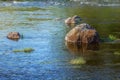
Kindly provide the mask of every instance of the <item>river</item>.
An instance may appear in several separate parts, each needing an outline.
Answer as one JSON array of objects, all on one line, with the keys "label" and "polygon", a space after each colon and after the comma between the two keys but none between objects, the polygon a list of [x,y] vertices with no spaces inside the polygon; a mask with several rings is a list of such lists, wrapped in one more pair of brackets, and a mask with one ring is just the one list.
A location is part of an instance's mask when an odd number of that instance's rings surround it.
[{"label": "river", "polygon": [[[64,24],[64,20],[70,16],[79,15],[82,19],[81,23],[87,23],[94,27],[99,33],[100,37],[106,38],[110,35],[114,35],[120,38],[120,7],[118,3],[110,4],[106,4],[101,3],[99,4],[95,3],[83,2],[70,2],[38,1],[28,1],[20,2],[15,1],[11,2],[1,2],[0,5],[0,80],[120,80],[120,55],[117,55],[114,53],[119,52],[120,47],[120,43],[100,43],[100,48],[96,51],[92,51],[92,50],[88,52],[83,54],[82,52],[77,51],[72,46],[72,49],[66,46],[65,43],[64,38],[66,34],[70,29],[67,25]],[[23,38],[17,41],[10,40],[6,38],[6,35],[12,31],[16,31],[23,35]],[[70,61],[75,59],[81,57],[87,62],[84,64],[71,64]],[[13,50],[18,49],[23,49],[26,48],[32,48],[35,50],[34,51],[30,53],[18,52],[17,53],[13,52]]]}]

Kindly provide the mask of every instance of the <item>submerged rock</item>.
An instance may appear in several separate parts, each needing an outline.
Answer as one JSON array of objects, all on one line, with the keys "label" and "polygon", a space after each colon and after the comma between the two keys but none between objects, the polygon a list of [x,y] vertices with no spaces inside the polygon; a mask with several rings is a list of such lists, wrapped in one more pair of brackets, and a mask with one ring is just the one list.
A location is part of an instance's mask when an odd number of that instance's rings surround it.
[{"label": "submerged rock", "polygon": [[9,34],[8,32],[7,38],[12,40],[16,40],[20,39],[20,33],[18,32],[10,32]]},{"label": "submerged rock", "polygon": [[77,24],[80,23],[81,19],[82,21],[81,17],[80,17],[76,15],[75,16],[67,18],[65,21],[65,24],[69,25],[73,24]]}]

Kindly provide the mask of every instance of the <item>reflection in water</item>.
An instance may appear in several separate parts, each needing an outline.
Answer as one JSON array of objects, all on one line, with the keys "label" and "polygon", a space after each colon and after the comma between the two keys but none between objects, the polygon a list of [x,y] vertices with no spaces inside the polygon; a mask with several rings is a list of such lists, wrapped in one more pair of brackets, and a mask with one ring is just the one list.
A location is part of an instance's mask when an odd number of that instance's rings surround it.
[{"label": "reflection in water", "polygon": [[[79,45],[75,43],[65,42],[66,45],[69,51],[74,54],[77,55],[77,58],[72,58],[74,59],[70,60],[74,62],[71,64],[83,64],[101,66],[105,64],[103,59],[104,58],[95,52],[98,51],[99,51],[99,44],[98,43],[90,44],[85,44],[85,43],[81,45]],[[82,61],[81,59],[82,57]]]},{"label": "reflection in water", "polygon": [[82,65],[86,63],[86,61],[83,57],[79,57],[79,58],[72,59],[70,62],[71,64],[78,65]]},{"label": "reflection in water", "polygon": [[65,42],[66,45],[70,52],[77,54],[82,54],[83,53],[84,54],[91,50],[96,51],[94,50],[99,50],[99,43],[90,43],[92,44],[83,43],[80,45],[77,43]]},{"label": "reflection in water", "polygon": [[75,24],[66,24],[68,27],[73,28],[77,25]]}]

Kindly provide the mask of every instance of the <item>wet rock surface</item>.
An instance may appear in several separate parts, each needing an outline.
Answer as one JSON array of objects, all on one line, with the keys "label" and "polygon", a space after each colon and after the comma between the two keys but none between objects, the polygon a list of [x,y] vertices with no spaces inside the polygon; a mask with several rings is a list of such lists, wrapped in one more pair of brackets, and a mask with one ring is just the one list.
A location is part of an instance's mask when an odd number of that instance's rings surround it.
[{"label": "wet rock surface", "polygon": [[76,25],[74,24],[79,24],[82,19],[80,18],[82,17],[80,17],[76,15],[72,17],[69,17],[65,20],[65,24],[69,26],[74,25],[72,24]]},{"label": "wet rock surface", "polygon": [[75,27],[67,33],[66,38],[65,36],[65,40],[68,42],[79,43],[89,43],[87,44],[92,43],[99,43],[99,36],[97,31],[92,27],[88,24],[87,23],[83,23]]},{"label": "wet rock surface", "polygon": [[10,32],[9,34],[8,32],[7,38],[12,40],[16,40],[20,39],[20,33],[18,32]]}]

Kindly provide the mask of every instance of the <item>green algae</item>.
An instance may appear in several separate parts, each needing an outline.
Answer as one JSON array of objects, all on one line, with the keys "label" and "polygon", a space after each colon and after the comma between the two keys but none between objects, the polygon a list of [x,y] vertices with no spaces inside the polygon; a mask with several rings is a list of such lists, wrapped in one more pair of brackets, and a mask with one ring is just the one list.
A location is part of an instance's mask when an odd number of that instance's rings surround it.
[{"label": "green algae", "polygon": [[69,62],[72,64],[79,65],[81,65],[86,63],[86,60],[84,58],[80,57],[78,58],[73,59]]},{"label": "green algae", "polygon": [[13,50],[14,53],[21,52],[30,53],[35,50],[32,48],[25,48],[23,49],[17,49]]}]

